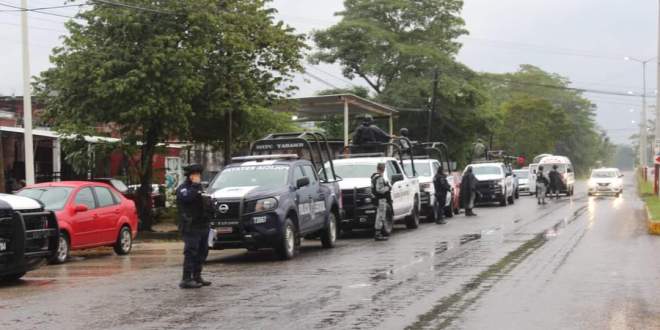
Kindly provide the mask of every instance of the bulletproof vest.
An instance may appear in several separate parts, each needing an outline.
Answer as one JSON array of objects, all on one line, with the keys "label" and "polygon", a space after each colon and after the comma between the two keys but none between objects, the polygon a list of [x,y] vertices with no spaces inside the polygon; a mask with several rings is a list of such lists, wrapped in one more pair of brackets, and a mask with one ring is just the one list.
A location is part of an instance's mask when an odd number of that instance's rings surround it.
[{"label": "bulletproof vest", "polygon": [[390,192],[384,193],[379,193],[376,188],[377,182],[383,176],[379,173],[374,173],[371,178],[371,182],[372,194],[378,199],[380,199],[385,198],[389,200],[390,198]]}]

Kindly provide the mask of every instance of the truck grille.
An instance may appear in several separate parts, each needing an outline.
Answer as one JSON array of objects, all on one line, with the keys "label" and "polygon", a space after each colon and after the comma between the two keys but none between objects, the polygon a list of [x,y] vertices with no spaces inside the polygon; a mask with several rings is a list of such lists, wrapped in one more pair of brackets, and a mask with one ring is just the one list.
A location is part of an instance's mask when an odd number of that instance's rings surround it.
[{"label": "truck grille", "polygon": [[219,220],[236,220],[240,219],[241,213],[241,201],[232,201],[214,200],[212,203],[212,218]]}]

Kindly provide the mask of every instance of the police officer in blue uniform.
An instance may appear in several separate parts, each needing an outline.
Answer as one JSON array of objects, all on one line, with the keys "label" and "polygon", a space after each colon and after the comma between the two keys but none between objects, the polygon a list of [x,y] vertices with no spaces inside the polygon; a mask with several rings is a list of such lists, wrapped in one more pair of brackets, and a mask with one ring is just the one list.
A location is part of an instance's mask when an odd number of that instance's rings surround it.
[{"label": "police officer in blue uniform", "polygon": [[203,286],[208,286],[212,282],[205,281],[201,276],[203,264],[208,254],[208,250],[209,224],[204,212],[203,189],[201,183],[202,165],[194,164],[184,168],[186,179],[176,190],[178,217],[177,217],[179,229],[181,231],[184,242],[184,251],[183,278],[179,285],[182,289],[199,288]]}]

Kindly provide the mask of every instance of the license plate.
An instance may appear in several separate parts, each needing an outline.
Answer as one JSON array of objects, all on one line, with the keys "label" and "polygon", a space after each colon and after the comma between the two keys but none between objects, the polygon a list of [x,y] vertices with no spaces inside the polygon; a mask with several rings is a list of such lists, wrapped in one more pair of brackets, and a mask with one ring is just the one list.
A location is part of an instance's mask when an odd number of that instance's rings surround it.
[{"label": "license plate", "polygon": [[0,251],[6,251],[7,247],[7,243],[5,242],[0,242]]},{"label": "license plate", "polygon": [[233,232],[233,227],[220,227],[216,229],[216,230],[218,234],[228,234]]}]

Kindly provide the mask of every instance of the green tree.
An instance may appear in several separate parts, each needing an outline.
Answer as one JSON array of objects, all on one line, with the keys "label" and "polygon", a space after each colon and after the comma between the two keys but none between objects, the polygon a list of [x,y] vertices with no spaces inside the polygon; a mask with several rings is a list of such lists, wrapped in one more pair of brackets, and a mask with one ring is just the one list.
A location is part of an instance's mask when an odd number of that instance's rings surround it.
[{"label": "green tree", "polygon": [[299,69],[301,37],[293,35],[290,29],[273,19],[273,10],[265,8],[265,0],[211,0],[155,2],[150,0],[130,0],[126,3],[149,10],[142,10],[96,3],[79,15],[80,21],[69,21],[66,25],[70,33],[63,40],[63,46],[55,49],[51,59],[54,67],[42,73],[36,84],[39,97],[45,102],[47,119],[55,128],[65,133],[93,134],[98,124],[109,124],[118,131],[126,150],[138,146],[140,155],[139,173],[141,184],[137,205],[143,229],[150,230],[152,221],[149,194],[153,173],[152,161],[158,145],[173,137],[204,142],[216,138],[224,130],[222,126],[204,126],[205,123],[223,123],[221,118],[227,110],[239,112],[257,109],[283,94],[281,87],[288,81],[291,71]]},{"label": "green tree", "polygon": [[343,68],[343,74],[348,78],[360,77],[368,83],[376,93],[382,93],[390,83],[401,78],[405,74],[426,72],[439,63],[450,62],[461,46],[455,39],[468,32],[464,29],[464,22],[460,15],[463,4],[463,0],[344,0],[345,9],[335,15],[342,16],[342,21],[325,30],[314,32],[313,39],[320,50],[312,55],[312,60],[333,63],[339,62]]},{"label": "green tree", "polygon": [[[522,65],[517,72],[502,74],[483,74],[481,78],[483,82],[488,101],[483,106],[483,111],[490,114],[494,120],[490,129],[494,137],[494,148],[504,148],[510,145],[516,145],[518,140],[529,139],[527,135],[513,137],[506,134],[505,121],[511,119],[504,116],[502,105],[508,102],[529,98],[543,99],[550,103],[554,109],[559,109],[561,113],[552,112],[545,114],[554,122],[562,123],[554,133],[556,137],[556,143],[543,153],[554,153],[568,156],[573,162],[579,175],[585,175],[596,162],[608,158],[612,151],[611,145],[605,134],[600,131],[595,122],[595,105],[585,98],[580,91],[571,89],[569,79],[560,75],[546,72],[537,67],[530,65]],[[518,154],[522,150],[515,150]]]}]

